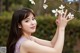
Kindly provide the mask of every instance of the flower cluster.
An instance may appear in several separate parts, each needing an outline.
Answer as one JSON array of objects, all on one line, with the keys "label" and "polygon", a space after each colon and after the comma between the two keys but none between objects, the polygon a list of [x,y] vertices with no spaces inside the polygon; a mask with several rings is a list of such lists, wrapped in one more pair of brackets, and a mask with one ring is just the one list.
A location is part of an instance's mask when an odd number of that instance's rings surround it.
[{"label": "flower cluster", "polygon": [[[62,14],[64,13],[64,8],[66,7],[61,4],[61,6],[59,6],[59,9],[53,10],[52,9],[52,13],[56,14],[54,15],[56,16],[59,14],[57,13]],[[69,13],[68,16],[70,18],[74,17],[75,16],[71,13]]]},{"label": "flower cluster", "polygon": [[43,8],[45,9],[49,6],[46,4],[46,0],[44,0]]},{"label": "flower cluster", "polygon": [[[56,16],[59,14],[57,13],[62,14],[64,13],[64,8],[66,7],[62,5],[58,7],[60,8],[59,9],[53,10],[52,9],[52,13],[56,14],[54,15]],[[43,7],[45,10],[48,6],[46,3],[47,0],[44,0]],[[75,16],[71,13],[69,13],[68,16],[70,18]],[[31,4],[35,5],[35,4],[34,0],[28,0],[32,3]]]},{"label": "flower cluster", "polygon": [[[43,7],[45,9],[49,6],[46,4],[46,0],[44,0]],[[31,4],[35,5],[35,4],[34,0],[28,0],[32,3]]]}]

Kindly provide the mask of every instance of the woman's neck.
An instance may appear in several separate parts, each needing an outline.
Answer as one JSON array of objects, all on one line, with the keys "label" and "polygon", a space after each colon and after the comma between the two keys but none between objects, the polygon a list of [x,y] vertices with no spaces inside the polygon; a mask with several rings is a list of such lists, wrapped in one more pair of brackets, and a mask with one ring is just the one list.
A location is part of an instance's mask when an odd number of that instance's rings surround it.
[{"label": "woman's neck", "polygon": [[31,40],[31,33],[23,33],[22,37],[23,36],[27,38],[27,39]]}]

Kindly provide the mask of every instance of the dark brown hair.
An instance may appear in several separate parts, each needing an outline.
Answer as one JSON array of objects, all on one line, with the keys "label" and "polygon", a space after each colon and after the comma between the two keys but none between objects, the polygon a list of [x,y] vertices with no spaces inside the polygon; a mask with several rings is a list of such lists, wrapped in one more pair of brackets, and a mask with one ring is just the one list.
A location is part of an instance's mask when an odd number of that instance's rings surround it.
[{"label": "dark brown hair", "polygon": [[15,49],[15,46],[17,42],[22,35],[22,31],[21,31],[19,27],[18,29],[18,25],[22,23],[21,22],[22,20],[27,18],[30,14],[31,12],[35,17],[35,15],[32,10],[27,8],[22,8],[24,9],[20,9],[14,12],[12,18],[10,30],[9,35],[7,42],[7,53],[14,53]]}]

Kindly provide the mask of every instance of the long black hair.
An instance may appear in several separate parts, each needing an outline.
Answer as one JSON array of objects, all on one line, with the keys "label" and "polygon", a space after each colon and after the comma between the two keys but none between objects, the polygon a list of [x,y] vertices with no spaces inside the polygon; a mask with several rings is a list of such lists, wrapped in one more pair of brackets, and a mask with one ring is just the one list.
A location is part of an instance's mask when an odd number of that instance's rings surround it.
[{"label": "long black hair", "polygon": [[12,18],[10,30],[9,35],[7,42],[7,53],[14,53],[15,49],[15,46],[17,42],[22,35],[23,34],[21,30],[18,26],[20,24],[21,26],[21,21],[29,16],[31,12],[35,17],[35,15],[31,9],[25,8],[21,8],[23,9],[20,9],[14,12]]}]

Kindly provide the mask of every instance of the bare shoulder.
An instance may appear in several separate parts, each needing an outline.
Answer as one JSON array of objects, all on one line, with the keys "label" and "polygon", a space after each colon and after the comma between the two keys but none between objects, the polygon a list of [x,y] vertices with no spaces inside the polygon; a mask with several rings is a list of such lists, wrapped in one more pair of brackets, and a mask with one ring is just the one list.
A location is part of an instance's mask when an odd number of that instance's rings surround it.
[{"label": "bare shoulder", "polygon": [[28,41],[24,41],[21,45],[22,47],[27,49],[29,47],[32,45],[33,41],[27,40]]},{"label": "bare shoulder", "polygon": [[29,47],[30,42],[31,41],[27,40],[23,42],[22,43],[20,46],[20,53],[28,53],[29,52],[27,48],[28,45]]}]

